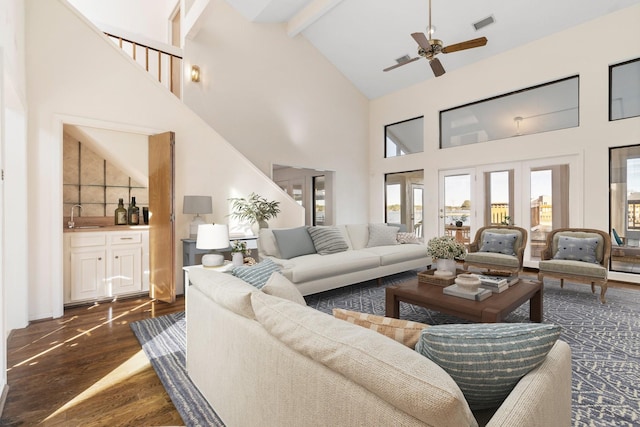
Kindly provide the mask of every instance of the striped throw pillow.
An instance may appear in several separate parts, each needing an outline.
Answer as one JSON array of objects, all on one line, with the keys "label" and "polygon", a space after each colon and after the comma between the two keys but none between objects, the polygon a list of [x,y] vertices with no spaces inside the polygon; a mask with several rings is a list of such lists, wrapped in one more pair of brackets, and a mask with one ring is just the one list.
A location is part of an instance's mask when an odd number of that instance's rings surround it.
[{"label": "striped throw pillow", "polygon": [[415,348],[419,352],[441,366],[458,384],[472,410],[498,407],[510,393],[521,378],[542,363],[560,335],[560,326],[550,324],[504,323],[499,324],[475,324],[437,325],[424,330]]},{"label": "striped throw pillow", "polygon": [[309,227],[308,232],[312,239],[316,250],[318,254],[323,255],[342,252],[348,250],[348,245],[339,229],[335,227]]},{"label": "striped throw pillow", "polygon": [[418,340],[423,329],[428,328],[429,325],[417,322],[386,317],[352,311],[344,309],[334,308],[333,313],[334,317],[376,331],[409,347],[414,348]]},{"label": "striped throw pillow", "polygon": [[252,266],[238,266],[233,268],[232,273],[235,276],[254,286],[259,289],[263,287],[273,273],[280,270],[280,266],[268,258]]}]

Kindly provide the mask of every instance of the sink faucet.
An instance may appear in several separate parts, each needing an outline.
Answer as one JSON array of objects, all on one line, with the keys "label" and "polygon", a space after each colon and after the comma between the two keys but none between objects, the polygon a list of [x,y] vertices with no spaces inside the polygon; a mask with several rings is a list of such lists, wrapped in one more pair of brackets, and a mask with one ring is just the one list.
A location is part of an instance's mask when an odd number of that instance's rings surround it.
[{"label": "sink faucet", "polygon": [[68,228],[72,229],[74,226],[75,225],[73,220],[74,214],[74,208],[77,207],[81,210],[82,210],[82,206],[78,204],[71,206],[70,220],[68,223]]}]

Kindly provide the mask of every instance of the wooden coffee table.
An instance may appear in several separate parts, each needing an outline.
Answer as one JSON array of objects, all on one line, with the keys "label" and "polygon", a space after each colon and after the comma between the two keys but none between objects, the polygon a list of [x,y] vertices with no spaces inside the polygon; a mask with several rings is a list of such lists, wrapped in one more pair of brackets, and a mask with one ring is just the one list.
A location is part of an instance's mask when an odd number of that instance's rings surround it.
[{"label": "wooden coffee table", "polygon": [[487,323],[495,323],[503,321],[512,311],[527,301],[530,303],[530,320],[534,322],[543,322],[543,288],[540,282],[520,278],[519,282],[502,293],[495,293],[484,301],[473,301],[458,297],[443,294],[443,287],[426,283],[420,283],[417,277],[400,284],[386,288],[386,316],[390,317],[399,318],[399,303],[404,302],[476,322]]}]

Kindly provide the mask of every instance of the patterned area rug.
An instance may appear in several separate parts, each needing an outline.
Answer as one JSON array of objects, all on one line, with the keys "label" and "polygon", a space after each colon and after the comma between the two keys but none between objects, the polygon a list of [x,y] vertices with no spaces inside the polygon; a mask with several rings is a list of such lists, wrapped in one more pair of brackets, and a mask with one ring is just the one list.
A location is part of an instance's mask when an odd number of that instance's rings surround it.
[{"label": "patterned area rug", "polygon": [[[543,304],[545,322],[561,325],[563,329],[561,339],[569,343],[572,351],[572,417],[574,426],[640,426],[640,338],[640,291],[610,288],[607,292],[607,303],[602,305],[599,300],[599,288],[593,296],[589,286],[567,283],[562,290],[557,282],[547,281],[545,285]],[[334,307],[381,315],[385,314],[384,286],[396,284],[413,277],[416,273],[404,273],[387,278],[380,287],[373,281],[306,297],[309,306],[330,314]],[[429,324],[469,323],[460,319],[401,302],[399,317]],[[527,303],[517,309],[506,319],[510,322],[529,322],[529,307]]]},{"label": "patterned area rug", "polygon": [[205,399],[191,381],[186,372],[186,321],[184,311],[156,318],[147,319],[132,323],[131,327],[175,406],[186,426],[194,426],[211,427],[224,425]]}]

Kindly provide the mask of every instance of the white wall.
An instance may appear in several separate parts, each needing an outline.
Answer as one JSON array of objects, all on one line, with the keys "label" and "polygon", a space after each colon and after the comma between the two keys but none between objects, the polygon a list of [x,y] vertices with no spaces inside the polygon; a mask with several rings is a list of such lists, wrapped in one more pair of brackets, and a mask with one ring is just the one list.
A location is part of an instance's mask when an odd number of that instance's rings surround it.
[{"label": "white wall", "polygon": [[[371,165],[370,208],[372,220],[381,221],[384,216],[384,173],[420,169],[425,169],[425,237],[438,235],[438,171],[489,164],[559,156],[576,156],[581,159],[583,174],[578,177],[579,202],[571,207],[573,221],[570,225],[576,227],[583,226],[609,230],[608,189],[608,147],[640,144],[640,117],[612,122],[608,122],[608,66],[640,56],[640,4],[549,37],[412,87],[372,101],[370,108],[370,161]],[[439,150],[439,111],[576,74],[580,74],[580,127],[441,150]],[[423,153],[387,159],[383,158],[383,126],[388,124],[420,115],[425,116],[425,149]],[[640,279],[634,276],[624,279],[635,281]]]},{"label": "white wall", "polygon": [[368,100],[301,35],[291,38],[287,36],[284,24],[265,24],[249,22],[223,0],[212,0],[199,22],[200,30],[194,38],[185,40],[185,75],[193,63],[201,68],[201,82],[196,84],[186,80],[182,100],[266,174],[270,174],[272,164],[286,165],[314,169],[335,171],[336,223],[365,222],[368,215],[368,189],[367,185],[368,163]]},{"label": "white wall", "polygon": [[86,17],[100,27],[103,24],[164,43],[170,44],[169,17],[180,0],[112,0],[106,1],[84,0],[68,0],[71,5],[77,9]]},{"label": "white wall", "polygon": [[[38,259],[38,268],[33,270],[29,283],[29,319],[36,319],[62,315],[62,217],[56,212],[62,212],[62,127],[64,123],[144,134],[174,131],[176,135],[175,157],[176,267],[176,285],[181,286],[182,243],[179,239],[186,237],[191,216],[181,214],[183,194],[212,195],[215,209],[210,219],[216,222],[226,222],[229,211],[227,198],[247,195],[253,191],[281,203],[282,213],[270,223],[273,227],[304,224],[303,212],[291,199],[217,133],[150,76],[145,73],[85,19],[60,0],[50,0],[45,2],[27,2],[27,33],[29,101],[28,153],[29,235],[30,259]],[[78,52],[91,52],[91,55],[78,55]]]}]

